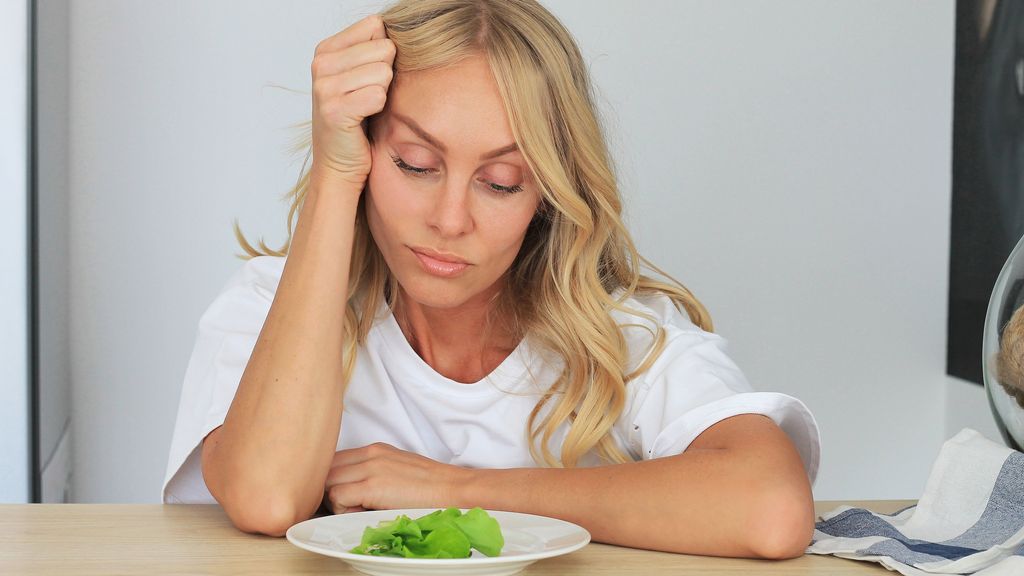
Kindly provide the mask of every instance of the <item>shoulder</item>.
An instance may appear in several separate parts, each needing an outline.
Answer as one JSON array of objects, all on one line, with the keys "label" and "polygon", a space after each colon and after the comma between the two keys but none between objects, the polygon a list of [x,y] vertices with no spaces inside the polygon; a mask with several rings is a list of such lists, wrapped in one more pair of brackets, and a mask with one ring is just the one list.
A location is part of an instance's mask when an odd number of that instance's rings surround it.
[{"label": "shoulder", "polygon": [[253,321],[258,320],[260,326],[273,301],[285,262],[285,257],[259,256],[245,261],[228,280],[200,320],[201,327],[230,331],[251,330]]},{"label": "shoulder", "polygon": [[275,293],[282,274],[286,259],[285,257],[267,256],[258,256],[245,261],[227,283],[225,290],[240,286],[255,288],[270,292],[271,294]]},{"label": "shoulder", "polygon": [[721,336],[704,330],[693,323],[684,311],[680,311],[669,297],[662,293],[636,294],[624,301],[620,307],[611,311],[611,315],[618,325],[629,350],[630,359],[626,371],[631,372],[643,363],[651,353],[657,353],[657,357],[648,360],[655,361],[648,371],[670,359],[709,347],[723,352],[727,344]]}]

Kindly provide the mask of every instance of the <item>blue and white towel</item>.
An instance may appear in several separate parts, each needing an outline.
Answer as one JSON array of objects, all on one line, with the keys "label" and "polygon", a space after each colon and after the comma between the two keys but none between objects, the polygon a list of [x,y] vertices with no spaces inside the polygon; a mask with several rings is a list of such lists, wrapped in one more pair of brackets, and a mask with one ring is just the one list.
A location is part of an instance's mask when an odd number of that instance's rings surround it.
[{"label": "blue and white towel", "polygon": [[880,514],[863,509],[842,506],[820,518],[816,526],[813,542],[806,552],[880,563],[888,569],[910,576],[941,574],[974,574],[978,576],[1024,576],[1024,454],[988,440],[975,430],[965,428],[943,445],[918,504],[891,515]]}]

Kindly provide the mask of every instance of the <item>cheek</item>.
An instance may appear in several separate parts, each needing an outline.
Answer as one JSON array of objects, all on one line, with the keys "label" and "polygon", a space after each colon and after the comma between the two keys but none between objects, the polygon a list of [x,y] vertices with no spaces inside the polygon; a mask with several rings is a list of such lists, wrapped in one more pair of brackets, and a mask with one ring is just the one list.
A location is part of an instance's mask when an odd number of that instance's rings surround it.
[{"label": "cheek", "polygon": [[488,216],[490,221],[486,228],[493,231],[493,245],[502,246],[504,251],[508,251],[514,255],[518,250],[520,245],[524,238],[530,223],[536,213],[537,206],[535,202],[526,201],[513,207],[504,206],[504,209],[498,210]]}]

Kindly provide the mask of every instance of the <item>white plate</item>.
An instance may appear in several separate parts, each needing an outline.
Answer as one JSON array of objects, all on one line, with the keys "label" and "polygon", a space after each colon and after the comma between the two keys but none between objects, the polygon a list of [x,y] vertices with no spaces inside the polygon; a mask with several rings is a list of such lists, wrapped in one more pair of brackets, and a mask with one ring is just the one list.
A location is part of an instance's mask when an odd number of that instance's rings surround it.
[{"label": "white plate", "polygon": [[369,526],[377,526],[378,522],[392,520],[403,514],[415,519],[437,509],[399,509],[360,512],[314,518],[292,526],[287,532],[287,539],[294,545],[309,551],[342,559],[358,571],[375,576],[419,576],[435,574],[500,576],[514,574],[538,560],[566,554],[581,548],[591,541],[589,532],[577,525],[564,521],[543,516],[501,511],[486,511],[500,523],[505,542],[500,557],[487,557],[474,550],[471,557],[460,559],[413,559],[352,554],[348,551],[360,543],[364,529]]}]

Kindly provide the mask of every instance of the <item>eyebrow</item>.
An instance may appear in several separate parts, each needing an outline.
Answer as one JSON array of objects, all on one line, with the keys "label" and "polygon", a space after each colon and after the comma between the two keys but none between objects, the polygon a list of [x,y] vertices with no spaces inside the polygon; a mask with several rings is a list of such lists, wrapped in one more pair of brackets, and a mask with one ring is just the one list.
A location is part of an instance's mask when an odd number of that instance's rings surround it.
[{"label": "eyebrow", "polygon": [[[420,126],[412,119],[397,113],[391,111],[391,116],[403,123],[419,137],[434,147],[446,153],[448,148],[440,142]],[[515,143],[499,148],[481,155],[479,159],[484,160],[495,158],[518,150],[518,145]]]}]

